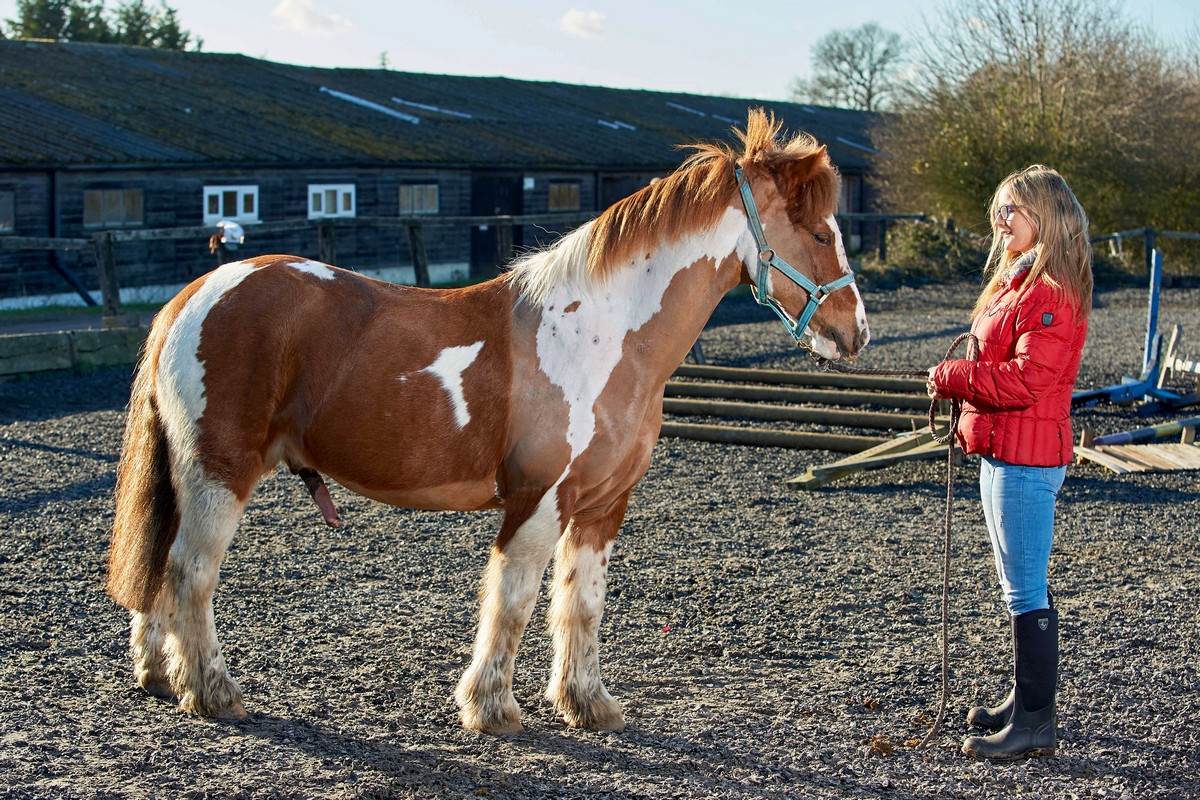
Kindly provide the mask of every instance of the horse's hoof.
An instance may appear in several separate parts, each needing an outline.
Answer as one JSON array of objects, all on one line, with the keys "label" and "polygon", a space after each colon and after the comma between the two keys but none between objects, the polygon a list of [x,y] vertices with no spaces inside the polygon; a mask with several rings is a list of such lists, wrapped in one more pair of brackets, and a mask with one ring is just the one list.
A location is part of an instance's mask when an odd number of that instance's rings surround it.
[{"label": "horse's hoof", "polygon": [[520,720],[519,712],[497,715],[492,718],[487,718],[477,709],[467,707],[460,710],[460,721],[465,729],[496,736],[504,736],[517,734],[524,731],[524,727]]},{"label": "horse's hoof", "polygon": [[239,702],[234,705],[214,714],[213,718],[222,721],[231,722],[235,722],[243,720],[247,718],[247,714],[242,703]]},{"label": "horse's hoof", "polygon": [[603,689],[598,693],[589,693],[589,700],[581,700],[579,694],[565,689],[561,686],[552,685],[546,694],[569,727],[599,731],[619,731],[624,729],[626,724],[621,704]]},{"label": "horse's hoof", "polygon": [[173,699],[175,696],[175,692],[167,681],[159,681],[149,680],[139,684],[143,689],[152,696],[161,699]]},{"label": "horse's hoof", "polygon": [[222,721],[239,721],[246,718],[247,714],[240,699],[218,708],[206,707],[197,702],[194,694],[187,692],[180,700],[179,707],[181,711]]},{"label": "horse's hoof", "polygon": [[611,701],[611,705],[607,703],[597,703],[590,707],[567,709],[560,707],[559,711],[567,725],[575,728],[598,731],[621,731],[627,726],[622,709],[617,701]]}]

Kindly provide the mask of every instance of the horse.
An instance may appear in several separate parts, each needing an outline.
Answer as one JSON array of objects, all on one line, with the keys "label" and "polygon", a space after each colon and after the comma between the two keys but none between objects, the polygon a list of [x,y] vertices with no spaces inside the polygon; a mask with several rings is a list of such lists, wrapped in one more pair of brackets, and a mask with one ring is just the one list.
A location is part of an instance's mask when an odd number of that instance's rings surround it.
[{"label": "horse", "polygon": [[107,593],[131,613],[130,646],[136,683],[155,696],[177,699],[181,711],[223,719],[245,718],[242,691],[227,669],[215,627],[212,600],[222,559],[257,483],[282,464],[301,476],[329,525],[340,523],[322,475],[367,498],[402,507],[443,510],[501,509],[503,517],[482,579],[474,654],[454,693],[463,727],[495,735],[523,730],[512,688],[514,661],[544,573],[554,558],[548,625],[555,653],[546,695],[568,726],[620,731],[625,715],[601,679],[598,638],[610,556],[633,488],[646,471],[660,430],[665,382],[686,356],[723,295],[745,283],[827,358],[854,358],[870,339],[867,322],[835,218],[840,178],[824,147],[808,134],[785,135],[776,117],[754,108],[733,144],[698,144],[675,172],[631,195],[492,280],[458,289],[426,289],[394,285],[293,255],[263,256],[224,265],[189,284],[155,316],[133,381],[118,471],[108,564]]}]

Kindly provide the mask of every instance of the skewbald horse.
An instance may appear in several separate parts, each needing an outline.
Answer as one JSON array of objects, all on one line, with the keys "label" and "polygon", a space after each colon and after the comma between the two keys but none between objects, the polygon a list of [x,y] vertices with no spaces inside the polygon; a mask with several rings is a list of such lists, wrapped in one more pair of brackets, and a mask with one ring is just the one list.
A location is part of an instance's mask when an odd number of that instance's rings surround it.
[{"label": "skewbald horse", "polygon": [[[331,526],[339,523],[321,474],[366,497],[397,506],[445,510],[504,509],[502,523],[483,578],[473,659],[455,691],[464,727],[495,734],[521,730],[520,712],[512,691],[514,659],[547,566],[555,558],[548,622],[555,653],[547,696],[571,727],[622,729],[624,713],[601,681],[598,640],[609,558],[632,489],[647,469],[660,427],[664,387],[727,290],[755,280],[759,251],[734,173],[740,167],[774,254],[820,285],[850,274],[835,217],[839,178],[824,149],[804,133],[785,140],[775,118],[755,109],[738,135],[744,150],[701,144],[674,174],[641,190],[494,280],[462,289],[432,290],[391,285],[298,257],[266,256],[225,265],[190,284],[156,315],[134,383],[117,479],[116,512],[109,556],[108,593],[132,612],[131,649],[137,683],[156,696],[178,697],[180,709],[220,718],[244,717],[241,689],[225,668],[211,604],[223,556],[259,479],[282,463],[301,475]],[[827,296],[807,326],[817,350],[830,358],[855,357],[869,337],[862,300],[852,284]],[[804,290],[772,273],[767,286],[755,286],[795,317],[809,298]]]}]

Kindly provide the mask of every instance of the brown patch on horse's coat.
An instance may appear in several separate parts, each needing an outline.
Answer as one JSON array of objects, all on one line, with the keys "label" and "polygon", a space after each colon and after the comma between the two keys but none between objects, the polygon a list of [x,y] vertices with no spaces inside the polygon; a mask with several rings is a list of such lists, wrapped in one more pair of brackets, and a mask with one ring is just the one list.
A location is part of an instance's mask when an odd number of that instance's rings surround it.
[{"label": "brown patch on horse's coat", "polygon": [[564,313],[572,313],[576,311],[581,305],[581,301],[577,300],[567,305],[563,310]]},{"label": "brown patch on horse's coat", "polygon": [[108,557],[107,592],[117,603],[131,610],[148,613],[163,584],[169,552],[178,531],[179,519],[168,441],[155,397],[158,360],[171,325],[182,307],[203,284],[203,277],[190,285],[160,311],[145,345],[131,394],[115,489],[115,512]]},{"label": "brown patch on horse's coat", "polygon": [[[510,304],[500,285],[491,283],[452,292],[403,288],[344,274],[312,291],[312,276],[281,266],[252,274],[211,310],[203,326],[198,358],[205,364],[205,411],[201,419],[199,448],[204,470],[245,500],[265,471],[284,457],[296,468],[310,467],[367,496],[400,506],[474,509],[495,503],[494,477],[503,453],[509,405],[496,399],[508,396]],[[438,378],[427,370],[445,348],[480,343],[483,347],[461,378],[471,421],[460,431],[452,406]],[[314,324],[318,320],[337,320],[336,335]]]}]

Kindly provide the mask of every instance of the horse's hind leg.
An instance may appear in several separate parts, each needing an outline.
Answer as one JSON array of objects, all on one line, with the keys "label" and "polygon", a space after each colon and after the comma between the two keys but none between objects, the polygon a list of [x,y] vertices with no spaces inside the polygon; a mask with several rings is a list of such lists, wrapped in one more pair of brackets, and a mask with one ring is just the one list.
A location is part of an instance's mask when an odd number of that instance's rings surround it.
[{"label": "horse's hind leg", "polygon": [[480,594],[480,616],[472,662],[460,681],[455,695],[463,727],[493,734],[515,733],[523,729],[519,709],[512,691],[514,663],[519,641],[529,621],[546,567],[562,529],[558,516],[556,492],[552,490],[525,503],[511,498],[502,529],[487,566]]},{"label": "horse's hind leg", "polygon": [[572,519],[557,548],[549,618],[555,653],[547,697],[570,726],[596,730],[621,730],[626,725],[620,704],[605,689],[600,675],[598,634],[606,593],[607,570],[613,543],[624,515],[627,497],[623,499],[603,516],[593,517],[578,515]]},{"label": "horse's hind leg", "polygon": [[151,611],[146,613],[134,612],[132,616],[130,638],[134,675],[139,685],[153,696],[167,698],[174,696],[167,669],[165,650],[168,634],[173,628],[176,611],[174,592],[160,591]]},{"label": "horse's hind leg", "polygon": [[243,505],[231,491],[219,484],[210,482],[199,487],[181,502],[180,528],[169,556],[163,594],[169,594],[170,599],[160,599],[159,604],[174,604],[173,624],[168,632],[165,651],[169,681],[180,701],[180,709],[206,716],[231,719],[245,717],[240,687],[228,674],[215,627],[212,602],[222,558],[232,539]]}]

